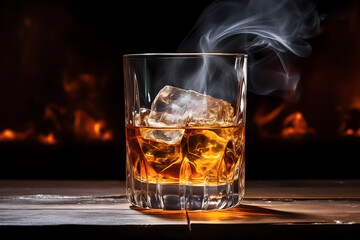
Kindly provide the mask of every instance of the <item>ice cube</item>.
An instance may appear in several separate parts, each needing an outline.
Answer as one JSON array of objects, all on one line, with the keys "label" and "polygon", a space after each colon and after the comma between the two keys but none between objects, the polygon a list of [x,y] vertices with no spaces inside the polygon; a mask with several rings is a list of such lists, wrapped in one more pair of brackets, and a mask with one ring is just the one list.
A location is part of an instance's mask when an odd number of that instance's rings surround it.
[{"label": "ice cube", "polygon": [[167,85],[159,91],[151,106],[150,114],[144,118],[147,126],[154,127],[163,126],[164,123],[167,127],[179,126],[183,127],[186,126],[223,126],[232,125],[234,122],[234,110],[230,103],[224,100],[214,98],[210,96],[199,93],[192,90],[186,90]]},{"label": "ice cube", "polygon": [[[184,129],[170,129],[164,130],[163,128],[169,127],[169,126],[163,123],[159,122],[155,122],[151,119],[147,119],[147,121],[145,124],[145,119],[149,115],[150,111],[150,109],[144,108],[140,108],[140,109],[139,113],[136,113],[134,118],[135,120],[135,126],[141,127],[140,132],[143,138],[146,139],[151,140],[155,140],[159,142],[161,142],[172,145],[177,143],[180,139],[181,140],[184,133]],[[150,126],[152,128],[147,128],[146,126]]]},{"label": "ice cube", "polygon": [[148,128],[143,128],[141,131],[142,137],[146,139],[153,140],[169,144],[175,144],[182,140],[185,130],[183,129],[170,129],[168,128],[194,126],[226,126],[234,124],[234,110],[230,103],[223,100],[214,98],[191,90],[187,90],[165,85],[159,92],[152,103],[150,113],[146,112],[143,119],[145,124]]},{"label": "ice cube", "polygon": [[150,111],[150,109],[144,108],[140,108],[139,112],[137,113],[135,113],[134,120],[135,126],[140,127],[140,126],[144,126],[146,125],[145,122],[145,117],[149,115]]},{"label": "ice cube", "polygon": [[141,128],[140,132],[143,138],[145,139],[152,140],[157,140],[155,141],[161,142],[172,145],[178,143],[182,138],[185,131],[184,129],[161,129],[145,128]]}]

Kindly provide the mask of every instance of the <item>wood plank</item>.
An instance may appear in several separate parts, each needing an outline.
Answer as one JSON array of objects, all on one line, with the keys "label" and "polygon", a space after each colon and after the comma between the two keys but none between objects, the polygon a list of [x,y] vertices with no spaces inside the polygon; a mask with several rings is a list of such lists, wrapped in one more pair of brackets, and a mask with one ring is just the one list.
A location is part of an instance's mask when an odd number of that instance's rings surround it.
[{"label": "wood plank", "polygon": [[188,212],[192,238],[217,239],[224,237],[224,233],[226,233],[226,239],[266,239],[274,237],[278,239],[321,239],[325,238],[338,239],[352,239],[360,234],[360,180],[335,181],[315,180],[307,180],[295,181],[247,181],[245,199],[241,205],[231,209],[226,210],[202,212]]},{"label": "wood plank", "polygon": [[26,226],[45,225],[78,224],[77,225],[135,225],[180,225],[187,226],[186,211],[175,211],[169,212],[165,211],[149,210],[132,207],[124,197],[120,198],[113,198],[109,197],[103,198],[79,197],[65,198],[53,197],[53,195],[45,195],[45,197],[38,198],[37,195],[27,195],[24,197],[17,196],[5,197],[0,198],[0,225]]},{"label": "wood plank", "polygon": [[0,231],[14,235],[22,233],[45,238],[54,233],[60,236],[69,237],[63,232],[72,232],[73,236],[84,237],[120,236],[135,239],[140,239],[149,236],[165,239],[195,239],[200,238],[213,239],[222,238],[226,232],[226,239],[251,239],[262,237],[266,233],[281,239],[299,239],[314,236],[318,238],[329,233],[342,239],[350,239],[350,235],[360,233],[360,180],[333,181],[315,180],[293,181],[247,181],[245,199],[240,206],[227,210],[198,212],[146,210],[130,206],[125,196],[125,182],[113,181],[49,181],[1,180],[0,185]]},{"label": "wood plank", "polygon": [[144,210],[130,206],[125,196],[125,183],[117,181],[59,181],[55,180],[44,181],[7,180],[9,181],[0,181],[0,231],[13,237],[34,236],[38,239],[48,239],[50,235],[66,238],[71,237],[104,239],[109,238],[141,239],[149,235],[161,239],[165,239],[172,234],[172,239],[188,239],[189,233],[185,211],[166,213],[162,211]]},{"label": "wood plank", "polygon": [[[257,198],[261,199],[272,198],[303,198],[307,199],[330,198],[338,199],[347,198],[360,198],[360,180],[348,180],[344,181],[336,180],[291,180],[287,181],[246,181],[246,198]],[[76,196],[96,196],[100,197],[111,196],[116,197],[125,196],[125,182],[121,181],[90,181],[48,180],[0,180],[0,197],[8,196],[29,195],[42,195]]]},{"label": "wood plank", "polygon": [[242,205],[230,209],[217,211],[188,212],[189,217],[191,224],[300,224],[360,224],[360,202],[353,200],[336,201],[330,200],[295,200],[290,202],[286,201],[267,201],[258,200],[254,201],[243,201]]},{"label": "wood plank", "polygon": [[79,180],[75,181],[69,180],[0,180],[0,197],[9,196],[39,195],[39,199],[41,195],[56,196],[77,196],[75,197],[83,196],[104,197],[108,196],[115,197],[121,196],[125,196],[125,182],[121,181],[97,181]]},{"label": "wood plank", "polygon": [[281,181],[247,181],[246,183],[245,198],[265,199],[269,198],[292,199],[344,199],[353,198],[355,199],[360,198],[360,180],[344,180],[346,181],[338,180],[283,180]]}]

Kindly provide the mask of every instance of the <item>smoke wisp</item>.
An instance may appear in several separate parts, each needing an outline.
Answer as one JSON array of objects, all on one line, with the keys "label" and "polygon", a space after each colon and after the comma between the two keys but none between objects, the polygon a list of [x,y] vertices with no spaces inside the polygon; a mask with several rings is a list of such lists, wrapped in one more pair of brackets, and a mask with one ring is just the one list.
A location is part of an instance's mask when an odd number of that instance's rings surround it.
[{"label": "smoke wisp", "polygon": [[[219,52],[241,52],[249,55],[248,76],[248,90],[258,94],[265,95],[272,94],[281,95],[287,98],[294,97],[297,86],[301,75],[293,68],[292,63],[295,58],[308,56],[313,51],[307,40],[315,36],[320,23],[320,19],[313,2],[302,0],[219,0],[212,3],[201,15],[193,29],[179,48],[179,52],[204,52],[208,53]],[[196,76],[212,74],[208,67],[212,64],[206,58],[196,74]]]}]

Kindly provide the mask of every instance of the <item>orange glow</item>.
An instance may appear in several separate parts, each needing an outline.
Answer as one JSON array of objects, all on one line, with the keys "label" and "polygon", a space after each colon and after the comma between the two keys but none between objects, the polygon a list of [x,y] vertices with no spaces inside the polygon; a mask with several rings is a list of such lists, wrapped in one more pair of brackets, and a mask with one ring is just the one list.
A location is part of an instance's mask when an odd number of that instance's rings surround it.
[{"label": "orange glow", "polygon": [[94,76],[90,74],[85,73],[80,75],[80,79],[81,81],[86,83],[88,86],[95,87],[95,80]]},{"label": "orange glow", "polygon": [[350,128],[349,128],[345,130],[344,135],[345,136],[355,136],[360,137],[360,128],[355,131],[354,129]]},{"label": "orange glow", "polygon": [[100,136],[101,135],[102,123],[100,122],[95,122],[94,125],[94,132],[96,136]]},{"label": "orange glow", "polygon": [[64,89],[67,93],[84,89],[84,87],[89,87],[94,90],[96,86],[96,83],[95,78],[92,74],[84,73],[82,74],[80,74],[75,77],[71,78],[67,76],[64,76],[63,79],[63,85]]},{"label": "orange glow", "polygon": [[311,128],[309,128],[306,120],[301,112],[296,112],[287,116],[284,120],[283,125],[284,127],[282,131],[282,136],[287,138],[290,137],[297,137],[302,136],[309,133],[314,133],[314,130]]},{"label": "orange glow", "polygon": [[360,136],[360,128],[356,131],[355,135],[356,133],[356,136]]},{"label": "orange glow", "polygon": [[[80,100],[84,103],[86,109],[97,110],[96,112],[99,113],[96,107],[95,101],[97,97],[98,84],[97,79],[95,75],[91,73],[81,73],[73,75],[65,73],[63,76],[63,87],[68,96],[72,101],[77,102]],[[107,124],[105,120],[95,118],[86,110],[78,109],[73,112],[68,113],[74,116],[73,126],[74,136],[79,139],[97,140],[104,141],[108,141],[113,139],[113,135],[112,131],[108,130]],[[79,95],[83,96],[79,100]],[[50,116],[52,115],[48,114]]]},{"label": "orange glow", "polygon": [[62,127],[61,128],[61,124],[57,116],[56,117],[56,112],[57,112],[62,115],[66,113],[66,112],[65,108],[60,107],[55,104],[48,104],[45,108],[44,115],[43,119],[46,120],[50,120],[54,125],[57,131],[60,131]]},{"label": "orange glow", "polygon": [[56,140],[53,133],[51,132],[47,135],[40,134],[38,137],[38,139],[41,143],[46,144],[54,144],[58,142]]},{"label": "orange glow", "polygon": [[234,208],[227,209],[223,210],[218,210],[198,211],[194,211],[188,212],[189,216],[192,220],[199,221],[209,221],[218,222],[231,221],[235,219],[243,219],[241,220],[251,219],[253,220],[259,218],[263,219],[265,217],[278,217],[278,218],[282,216],[282,212],[279,212],[259,207],[242,205]]},{"label": "orange glow", "polygon": [[259,108],[259,109],[256,114],[255,113],[254,119],[258,126],[261,126],[273,120],[283,111],[286,106],[286,103],[284,103],[282,104],[273,110],[269,113],[265,114],[263,108]]},{"label": "orange glow", "polygon": [[29,129],[23,132],[17,132],[13,130],[9,129],[5,129],[4,131],[0,132],[0,141],[7,141],[18,140],[22,140],[26,138],[31,134],[32,134],[33,130],[34,129]]},{"label": "orange glow", "polygon": [[352,129],[348,129],[344,132],[346,133],[344,134],[349,136],[350,135],[354,135],[354,130]]},{"label": "orange glow", "polygon": [[9,129],[5,129],[1,134],[0,132],[0,140],[11,140],[15,139],[15,132]]},{"label": "orange glow", "polygon": [[76,110],[74,116],[75,114],[74,125],[74,131],[77,137],[83,138],[87,138],[95,140],[100,140],[105,141],[112,140],[112,134],[110,131],[106,130],[106,125],[105,121],[97,121],[92,118],[88,113],[82,110]]},{"label": "orange glow", "polygon": [[63,80],[63,85],[66,92],[69,92],[74,90],[78,88],[78,83],[76,82],[72,82],[67,80]]},{"label": "orange glow", "polygon": [[113,137],[111,133],[112,132],[106,131],[108,132],[103,133],[102,138],[103,141],[108,141],[113,139]]},{"label": "orange glow", "polygon": [[[74,73],[68,74],[65,70],[62,80],[63,88],[66,94],[73,106],[62,106],[56,103],[49,103],[45,106],[42,124],[41,128],[31,128],[23,132],[16,131],[8,128],[0,132],[0,141],[12,141],[25,140],[37,141],[40,143],[50,145],[57,144],[63,140],[62,137],[68,137],[71,130],[75,138],[79,140],[111,141],[114,138],[112,130],[109,130],[107,123],[103,118],[97,119],[92,115],[93,113],[97,116],[102,115],[96,104],[98,87],[96,75],[89,73]],[[25,18],[24,23],[27,27],[32,24],[30,18]],[[39,129],[41,132],[34,132],[34,129]],[[37,123],[32,123],[32,126],[38,126]],[[85,108],[80,110],[79,108]]]},{"label": "orange glow", "polygon": [[356,97],[355,97],[352,102],[350,106],[350,109],[360,109],[360,98]]}]

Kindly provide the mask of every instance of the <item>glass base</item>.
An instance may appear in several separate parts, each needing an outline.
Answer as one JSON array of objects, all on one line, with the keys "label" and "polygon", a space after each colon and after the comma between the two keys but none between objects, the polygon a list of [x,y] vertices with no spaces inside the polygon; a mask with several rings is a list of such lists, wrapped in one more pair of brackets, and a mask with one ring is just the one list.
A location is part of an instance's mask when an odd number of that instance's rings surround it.
[{"label": "glass base", "polygon": [[239,204],[244,195],[244,181],[235,180],[230,184],[223,184],[216,186],[198,186],[186,185],[164,184],[158,184],[142,182],[135,179],[132,181],[127,183],[127,196],[130,203],[135,206],[144,208],[170,210],[201,210],[224,209],[233,207]]}]

